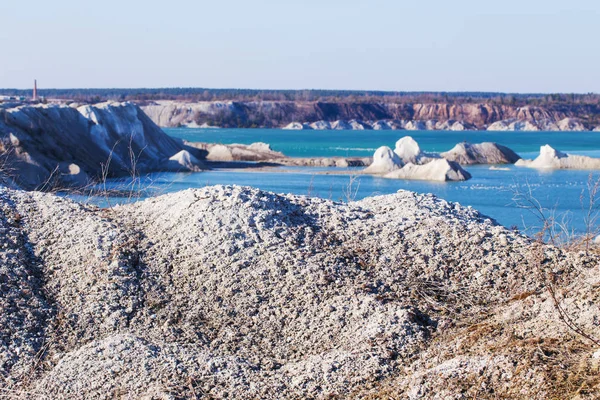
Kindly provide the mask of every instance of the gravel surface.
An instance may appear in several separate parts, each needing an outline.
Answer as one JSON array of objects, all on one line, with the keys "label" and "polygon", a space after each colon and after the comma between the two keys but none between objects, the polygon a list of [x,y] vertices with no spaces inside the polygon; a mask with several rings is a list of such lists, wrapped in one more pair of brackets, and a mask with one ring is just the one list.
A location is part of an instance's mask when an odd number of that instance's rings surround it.
[{"label": "gravel surface", "polygon": [[[589,330],[599,314],[594,295],[584,294],[581,288],[597,285],[597,258],[581,253],[567,253],[552,247],[535,245],[528,237],[502,227],[476,211],[432,196],[403,191],[347,204],[303,196],[278,195],[249,187],[215,186],[170,194],[133,204],[105,209],[80,204],[48,194],[0,189],[0,388],[14,398],[311,398],[376,396],[382,388],[389,388],[402,398],[436,397],[429,380],[445,387],[450,397],[462,391],[446,383],[462,373],[469,374],[483,364],[508,369],[515,367],[510,355],[451,351],[469,324],[511,321],[523,336],[543,323],[547,331],[568,335],[549,301],[527,304],[509,301],[529,293],[527,301],[545,296],[544,283],[536,272],[541,265],[574,289],[566,304],[582,311],[575,315],[578,324]],[[541,374],[529,380],[532,386],[544,382]]]}]

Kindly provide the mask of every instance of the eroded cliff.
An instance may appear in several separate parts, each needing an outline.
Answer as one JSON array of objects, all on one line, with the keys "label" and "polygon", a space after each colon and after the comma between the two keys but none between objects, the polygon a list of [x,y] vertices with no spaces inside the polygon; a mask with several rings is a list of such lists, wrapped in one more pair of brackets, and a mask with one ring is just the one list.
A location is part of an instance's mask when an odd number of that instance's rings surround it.
[{"label": "eroded cliff", "polygon": [[[591,130],[597,126],[597,118],[600,114],[600,105],[574,105],[528,106],[498,105],[482,103],[448,104],[430,103],[376,103],[273,101],[239,102],[231,101],[201,102],[182,102],[163,100],[143,105],[142,108],[154,122],[163,127],[190,126],[247,127],[283,127],[296,122],[300,128],[304,125],[312,129],[337,129],[332,124],[337,121],[347,122],[352,121],[365,125],[367,129],[485,129],[495,123],[503,121],[508,128],[497,125],[502,130],[510,129],[510,124],[514,122],[528,122],[540,130],[578,130],[578,127]],[[566,119],[570,119],[579,126],[559,124]],[[353,129],[353,127],[337,123],[343,129]],[[521,130],[520,126],[513,126],[513,130]],[[397,121],[396,127],[388,123]],[[383,123],[377,121],[388,121]]]}]

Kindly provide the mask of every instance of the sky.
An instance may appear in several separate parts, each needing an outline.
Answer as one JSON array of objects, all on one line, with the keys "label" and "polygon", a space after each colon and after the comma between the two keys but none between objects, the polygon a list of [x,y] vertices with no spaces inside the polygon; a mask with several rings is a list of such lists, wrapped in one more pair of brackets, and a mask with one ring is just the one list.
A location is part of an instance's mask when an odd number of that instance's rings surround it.
[{"label": "sky", "polygon": [[577,93],[600,92],[600,0],[505,0],[499,1],[443,0],[414,1],[392,0],[211,0],[144,0],[107,0],[91,2],[64,0],[1,0],[0,8],[0,88],[30,88],[35,77],[40,88],[110,88],[177,87],[285,89],[327,89],[417,91],[488,91],[532,93],[573,92]]}]

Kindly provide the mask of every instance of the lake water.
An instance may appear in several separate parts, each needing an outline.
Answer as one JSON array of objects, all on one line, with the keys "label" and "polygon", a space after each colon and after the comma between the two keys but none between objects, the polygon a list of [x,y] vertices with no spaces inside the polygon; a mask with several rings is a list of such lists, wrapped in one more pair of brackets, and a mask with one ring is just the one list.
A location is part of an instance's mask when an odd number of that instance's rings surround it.
[{"label": "lake water", "polygon": [[[422,193],[433,193],[447,200],[471,206],[508,227],[516,226],[532,234],[542,224],[532,211],[522,207],[525,201],[515,201],[515,193],[531,193],[549,215],[553,214],[558,219],[568,219],[571,227],[581,232],[585,227],[584,216],[589,202],[580,200],[592,173],[594,180],[600,178],[600,171],[541,171],[511,166],[506,170],[494,170],[487,166],[470,166],[465,168],[474,176],[470,181],[449,183],[396,180],[367,176],[353,177],[349,175],[321,175],[326,169],[282,167],[282,171],[257,172],[220,170],[197,173],[155,173],[142,178],[141,187],[148,187],[151,193],[161,193],[208,185],[221,184],[249,185],[274,192],[318,196],[335,200],[360,199],[368,196],[393,193],[402,188]],[[370,156],[377,147],[384,145],[392,147],[400,137],[410,135],[418,142],[423,150],[438,152],[448,150],[463,140],[473,143],[492,141],[508,146],[525,158],[533,158],[538,154],[540,145],[549,144],[562,151],[600,157],[600,133],[584,132],[486,132],[466,131],[460,132],[438,131],[291,131],[276,129],[206,129],[174,128],[164,130],[170,135],[192,141],[248,144],[259,141],[269,143],[273,149],[290,156]],[[112,185],[117,186],[127,182],[113,180]]]}]

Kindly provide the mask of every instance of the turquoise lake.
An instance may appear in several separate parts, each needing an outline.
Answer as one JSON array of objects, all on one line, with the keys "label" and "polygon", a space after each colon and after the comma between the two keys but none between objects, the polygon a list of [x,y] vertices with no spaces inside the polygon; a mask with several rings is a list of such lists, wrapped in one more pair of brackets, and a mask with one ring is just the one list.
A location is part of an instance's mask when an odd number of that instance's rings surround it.
[{"label": "turquoise lake", "polygon": [[[584,217],[587,209],[586,188],[591,176],[592,181],[600,178],[600,171],[542,171],[503,165],[509,170],[495,170],[486,165],[465,167],[474,177],[469,181],[448,183],[396,180],[391,180],[369,176],[360,176],[353,182],[351,198],[359,199],[369,196],[393,193],[401,189],[424,193],[431,193],[466,206],[471,206],[507,227],[515,226],[533,235],[541,225],[540,219],[530,210],[523,207],[524,201],[515,199],[516,193],[531,193],[544,209],[547,215],[566,222],[568,226],[581,233],[585,227]],[[600,157],[600,132],[488,132],[466,131],[295,131],[275,129],[207,129],[174,128],[165,130],[170,136],[201,142],[250,144],[259,141],[269,143],[273,149],[290,156],[370,156],[377,147],[384,145],[392,147],[400,137],[411,135],[425,151],[444,151],[463,141],[474,143],[490,141],[508,146],[525,158],[533,158],[538,154],[540,145],[549,144],[559,150],[572,153]],[[281,171],[258,172],[219,170],[197,173],[157,173],[143,177],[141,184],[151,194],[170,192],[207,185],[224,184],[248,185],[275,192],[317,196],[334,200],[347,200],[351,175],[323,175],[327,169],[281,167]],[[123,180],[110,182],[117,187],[128,182]]]}]

